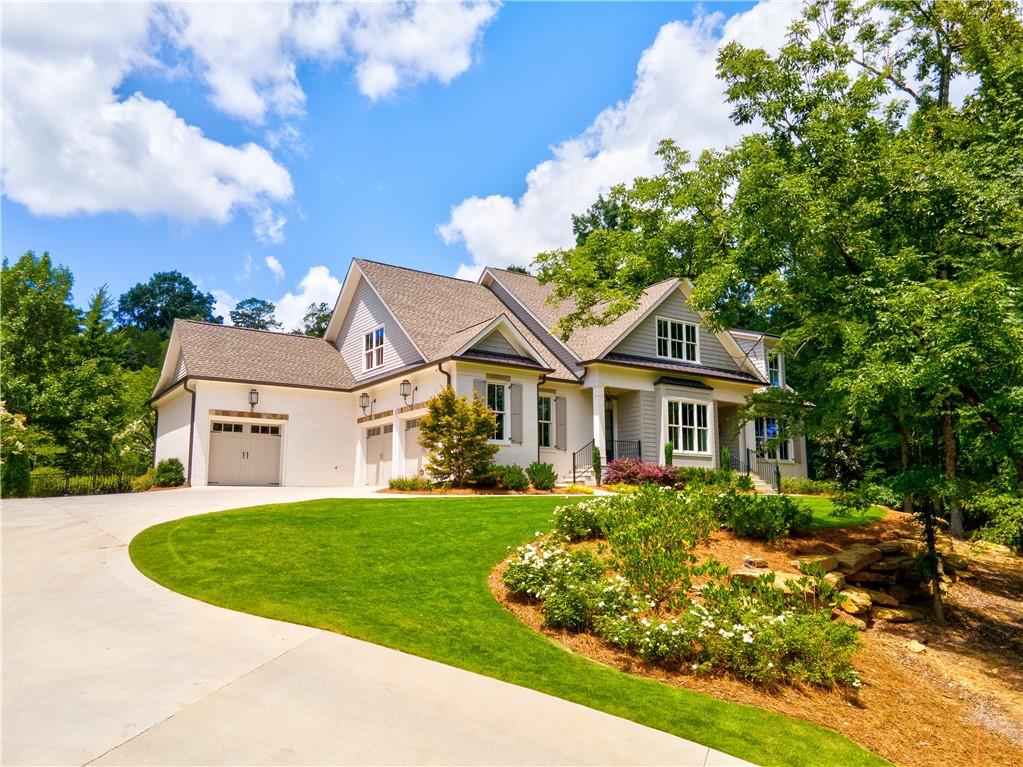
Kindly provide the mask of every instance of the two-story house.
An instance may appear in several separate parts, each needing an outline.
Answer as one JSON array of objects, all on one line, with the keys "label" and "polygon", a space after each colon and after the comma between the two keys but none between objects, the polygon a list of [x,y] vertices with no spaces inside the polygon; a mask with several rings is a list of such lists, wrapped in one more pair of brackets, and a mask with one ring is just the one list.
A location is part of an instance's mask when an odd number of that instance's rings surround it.
[{"label": "two-story house", "polygon": [[548,301],[551,290],[529,275],[489,268],[474,282],[363,260],[352,261],[324,339],[188,321],[176,321],[153,400],[157,413],[156,459],[179,457],[191,484],[314,485],[383,485],[391,477],[421,473],[426,459],[418,440],[418,421],[430,397],[449,384],[461,395],[482,397],[497,415],[498,462],[524,465],[536,460],[553,463],[562,479],[586,478],[594,445],[605,461],[631,455],[660,464],[670,442],[675,465],[719,467],[724,447],[736,462],[758,453],[787,476],[806,476],[805,446],[801,437],[777,444],[773,418],[740,423],[739,410],[749,394],[765,386],[785,386],[785,357],[771,351],[777,339],[764,333],[741,330],[713,333],[688,303],[691,284],[674,278],[648,287],[633,309],[607,326],[580,328],[564,342],[550,332],[566,308]]}]

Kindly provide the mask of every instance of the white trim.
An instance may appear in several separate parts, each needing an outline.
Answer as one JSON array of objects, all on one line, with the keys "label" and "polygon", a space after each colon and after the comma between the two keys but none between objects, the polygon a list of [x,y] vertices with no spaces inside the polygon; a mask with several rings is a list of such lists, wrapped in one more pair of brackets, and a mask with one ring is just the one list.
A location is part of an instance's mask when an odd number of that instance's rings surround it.
[{"label": "white trim", "polygon": [[[554,450],[556,439],[555,431],[557,422],[556,417],[556,394],[551,394],[540,392],[536,396],[537,402],[537,444],[539,449],[544,450]],[[539,402],[542,398],[550,401],[549,414],[549,419],[541,422],[539,416]],[[541,423],[548,424],[548,434],[550,444],[546,445],[541,444]]]},{"label": "white trim", "polygon": [[[362,334],[363,336],[360,352],[362,356],[362,373],[364,374],[372,372],[384,366],[385,362],[383,358],[386,340],[386,326],[382,324],[375,327],[371,330]],[[367,366],[366,361],[366,357],[367,353],[372,353],[375,365]],[[367,336],[372,337],[372,346],[367,350],[365,346]],[[376,346],[376,334],[382,332],[380,345]],[[380,349],[380,364],[375,363],[377,349]]]},{"label": "white trim", "polygon": [[[694,406],[693,415],[695,422],[690,426],[685,426],[682,422],[682,407],[679,408],[679,422],[678,426],[680,443],[683,429],[692,429],[694,450],[683,450],[680,445],[673,443],[673,455],[683,457],[690,456],[713,457],[713,432],[717,425],[714,411],[711,407],[713,400],[704,400],[670,396],[664,398],[664,440],[661,446],[668,443],[671,426],[669,422],[669,404],[674,403],[681,405],[688,404]],[[703,451],[696,449],[699,444],[699,430],[702,428],[706,429],[706,437],[707,449]],[[705,407],[706,417],[706,427],[698,426],[697,407]]]},{"label": "white trim", "polygon": [[519,346],[518,351],[526,351],[531,358],[546,369],[550,369],[547,363],[539,354],[511,321],[506,314],[502,313],[489,322],[485,327],[451,356],[457,357],[469,350],[475,344],[482,340],[495,331],[499,332],[502,328],[510,331],[514,337],[510,339],[502,334],[513,346]]},{"label": "white trim", "polygon": [[[500,439],[494,438],[489,439],[487,443],[501,445],[511,445],[509,417],[510,417],[510,392],[511,382],[485,380],[486,392],[485,403],[489,407],[489,386],[501,387],[504,391],[504,409],[501,413],[503,417],[502,422],[502,436]],[[497,411],[491,410],[496,414]]]},{"label": "white trim", "polygon": [[[655,341],[655,357],[675,362],[692,363],[701,365],[700,325],[689,321],[672,318],[660,315],[655,315],[655,331],[654,335]],[[683,325],[683,336],[681,340],[683,347],[683,355],[685,355],[688,343],[685,328],[690,327],[694,329],[695,335],[696,358],[692,361],[685,356],[678,358],[670,355],[672,342],[671,327],[673,323]],[[668,355],[661,355],[658,349],[660,337],[658,333],[658,325],[661,321],[668,323]]]},{"label": "white trim", "polygon": [[494,272],[491,267],[487,267],[481,274],[478,282],[485,287],[489,287],[484,282],[484,278],[488,277],[493,281],[498,283],[523,311],[531,317],[537,324],[541,328],[547,331],[549,337],[555,340],[569,355],[576,362],[580,361],[580,357],[563,341],[556,335],[552,333],[550,328],[523,303],[517,294],[504,283],[499,278]]}]

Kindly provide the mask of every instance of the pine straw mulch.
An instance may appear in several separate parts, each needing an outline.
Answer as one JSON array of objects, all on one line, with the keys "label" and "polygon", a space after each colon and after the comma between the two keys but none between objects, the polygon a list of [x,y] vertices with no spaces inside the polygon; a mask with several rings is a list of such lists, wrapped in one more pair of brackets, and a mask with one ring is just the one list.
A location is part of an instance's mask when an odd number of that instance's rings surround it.
[{"label": "pine straw mulch", "polygon": [[[970,561],[974,578],[949,584],[945,597],[947,625],[877,623],[860,634],[864,644],[854,657],[864,685],[857,693],[804,686],[781,686],[768,690],[729,675],[704,676],[664,670],[608,645],[595,636],[544,628],[539,607],[509,594],[501,579],[505,564],[498,565],[489,578],[490,588],[499,601],[529,627],[565,645],[569,649],[616,668],[724,700],[751,705],[811,721],[837,731],[896,764],[911,767],[1021,767],[1023,759],[1023,558],[992,556]],[[740,566],[745,555],[764,558],[772,568],[794,571],[789,562],[797,555],[835,551],[856,542],[874,542],[881,538],[917,534],[910,516],[890,511],[885,519],[868,526],[822,530],[768,544],[739,538],[725,531],[715,532],[710,543],[696,550],[701,559],[710,554],[732,566]],[[925,653],[915,654],[906,648],[910,638],[927,645]]]}]

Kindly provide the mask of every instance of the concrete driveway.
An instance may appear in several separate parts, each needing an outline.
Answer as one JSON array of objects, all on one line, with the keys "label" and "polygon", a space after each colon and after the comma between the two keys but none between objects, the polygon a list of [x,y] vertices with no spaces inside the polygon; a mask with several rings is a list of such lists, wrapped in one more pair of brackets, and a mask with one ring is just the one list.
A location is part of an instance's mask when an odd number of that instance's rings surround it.
[{"label": "concrete driveway", "polygon": [[364,495],[365,490],[312,488],[202,488],[143,494],[7,501],[3,505],[3,660],[2,764],[226,765],[245,764],[618,764],[733,765],[745,763],[696,744],[553,697],[336,634],[220,609],[170,592],[138,574],[128,558],[127,544],[136,533],[154,524],[187,515],[263,503]]}]

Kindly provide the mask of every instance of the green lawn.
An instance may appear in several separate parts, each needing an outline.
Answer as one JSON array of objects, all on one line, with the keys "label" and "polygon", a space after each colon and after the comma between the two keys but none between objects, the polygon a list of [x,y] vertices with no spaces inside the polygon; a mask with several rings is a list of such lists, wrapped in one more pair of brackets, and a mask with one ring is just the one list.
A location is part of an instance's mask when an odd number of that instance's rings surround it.
[{"label": "green lawn", "polygon": [[811,510],[813,517],[808,529],[819,529],[854,526],[868,524],[878,521],[884,517],[885,511],[877,506],[873,506],[861,515],[841,516],[831,516],[834,505],[830,498],[823,496],[792,496],[796,499],[806,504]]},{"label": "green lawn", "polygon": [[487,575],[511,547],[531,539],[535,531],[546,529],[551,510],[561,500],[550,498],[327,500],[244,509],[185,518],[146,529],[131,542],[130,555],[141,572],[173,590],[231,609],[328,629],[532,688],[688,738],[761,765],[878,765],[887,763],[831,730],[755,708],[728,703],[621,672],[579,656],[527,628],[495,601],[487,586]]}]

